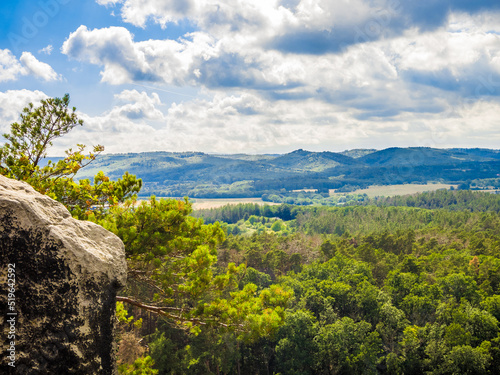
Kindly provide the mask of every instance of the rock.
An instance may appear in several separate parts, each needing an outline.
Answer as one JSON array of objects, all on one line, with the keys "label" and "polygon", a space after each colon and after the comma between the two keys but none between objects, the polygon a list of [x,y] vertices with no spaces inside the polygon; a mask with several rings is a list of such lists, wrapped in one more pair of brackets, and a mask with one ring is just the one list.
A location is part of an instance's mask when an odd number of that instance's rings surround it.
[{"label": "rock", "polygon": [[48,197],[37,193],[27,184],[0,176],[0,321],[2,329],[2,357],[0,361],[0,374],[115,374],[115,349],[114,335],[116,293],[126,282],[126,264],[123,244],[119,238],[96,224],[73,219],[64,206]]}]

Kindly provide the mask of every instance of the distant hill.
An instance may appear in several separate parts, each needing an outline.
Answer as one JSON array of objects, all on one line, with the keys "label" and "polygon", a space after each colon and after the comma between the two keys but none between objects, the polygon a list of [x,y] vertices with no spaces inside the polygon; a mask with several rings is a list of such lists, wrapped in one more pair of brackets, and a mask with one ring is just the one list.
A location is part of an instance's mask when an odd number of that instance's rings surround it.
[{"label": "distant hill", "polygon": [[358,158],[377,151],[376,149],[354,149],[350,150],[346,150],[342,152],[340,152],[340,154],[351,157],[352,158]]},{"label": "distant hill", "polygon": [[283,155],[209,154],[198,152],[154,152],[102,155],[94,162],[79,173],[78,178],[90,178],[101,170],[113,178],[119,178],[127,171],[143,179],[144,185],[143,194],[164,196],[219,197],[257,197],[277,191],[300,189],[316,189],[320,192],[342,188],[346,190],[376,185],[411,183],[423,183],[434,181],[465,185],[473,180],[498,178],[500,173],[500,150],[477,149],[389,148],[384,150],[359,149],[345,151],[341,153],[305,151],[301,149]]},{"label": "distant hill", "polygon": [[476,149],[470,152],[466,149],[441,149],[425,148],[391,148],[371,153],[360,158],[359,160],[369,165],[410,165],[414,166],[423,165],[447,165],[465,162],[478,161],[492,161],[496,159],[491,157],[495,152],[492,150],[481,152]]},{"label": "distant hill", "polygon": [[287,154],[279,156],[269,161],[271,165],[289,170],[307,172],[319,172],[342,165],[352,165],[361,164],[353,158],[338,153],[328,152],[311,152],[300,149]]},{"label": "distant hill", "polygon": [[464,153],[468,155],[474,155],[479,157],[488,158],[499,160],[500,160],[500,150],[485,149],[477,148],[469,149],[458,148],[454,149],[450,149],[450,151],[455,152],[459,152]]}]

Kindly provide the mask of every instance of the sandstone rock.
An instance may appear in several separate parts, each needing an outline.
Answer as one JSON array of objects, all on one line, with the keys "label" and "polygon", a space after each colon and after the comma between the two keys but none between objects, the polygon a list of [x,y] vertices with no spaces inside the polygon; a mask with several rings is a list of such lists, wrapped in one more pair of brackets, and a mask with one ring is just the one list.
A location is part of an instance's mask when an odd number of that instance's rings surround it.
[{"label": "sandstone rock", "polygon": [[[62,204],[36,192],[27,184],[0,176],[0,321],[2,329],[2,357],[0,361],[0,374],[115,374],[114,334],[116,293],[126,282],[126,265],[123,245],[118,237],[93,223],[74,220]],[[9,365],[11,351],[13,345],[15,350],[15,368]],[[9,297],[8,290],[14,284],[15,292]],[[8,306],[13,300],[16,305]]]}]

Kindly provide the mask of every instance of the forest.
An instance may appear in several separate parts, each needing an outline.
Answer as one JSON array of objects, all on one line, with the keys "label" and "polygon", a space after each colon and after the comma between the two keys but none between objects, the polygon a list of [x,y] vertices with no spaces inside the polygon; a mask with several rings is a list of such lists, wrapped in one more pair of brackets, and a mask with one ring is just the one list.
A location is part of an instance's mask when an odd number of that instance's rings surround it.
[{"label": "forest", "polygon": [[[319,207],[237,205],[193,213],[209,221],[220,220],[227,233],[236,226],[247,229],[227,236],[217,249],[217,266],[222,269],[232,262],[246,265],[246,273],[238,280],[240,289],[251,283],[259,290],[275,285],[292,290],[293,297],[288,304],[283,324],[272,334],[250,341],[239,342],[234,334],[203,331],[195,337],[158,320],[155,332],[143,331],[150,342],[151,356],[162,374],[474,374],[495,374],[500,366],[500,218],[498,214],[499,195],[463,191],[419,194],[412,197],[398,197],[384,204],[337,208]],[[432,208],[419,208],[432,203]]]},{"label": "forest", "polygon": [[[406,196],[353,200],[341,207],[284,204],[274,205],[243,204],[193,212],[189,198],[136,200],[144,181],[124,169],[112,178],[99,170],[92,179],[75,178],[79,171],[97,160],[104,148],[98,144],[87,154],[83,145],[65,152],[67,157],[43,162],[53,141],[82,124],[67,96],[42,100],[39,108],[31,104],[23,110],[20,123],[11,124],[11,132],[3,135],[7,142],[0,147],[0,174],[29,183],[35,190],[64,204],[74,218],[92,221],[114,233],[124,242],[128,271],[128,284],[117,297],[117,364],[120,375],[187,374],[283,374],[497,374],[500,367],[500,195],[466,190],[439,191]],[[492,175],[498,152],[478,149],[466,151],[470,157],[459,166],[470,165],[461,176]],[[396,170],[400,148],[379,153],[354,153],[367,164],[382,164]],[[432,150],[435,162],[464,151]],[[473,180],[476,187],[487,187],[499,183],[494,176],[486,180]],[[490,158],[472,173],[474,159]],[[337,162],[350,156],[321,155]],[[303,161],[303,151],[294,153],[291,159]],[[277,163],[288,163],[291,156],[273,159]],[[423,151],[405,150],[415,156]],[[462,189],[474,184],[470,179]]]}]

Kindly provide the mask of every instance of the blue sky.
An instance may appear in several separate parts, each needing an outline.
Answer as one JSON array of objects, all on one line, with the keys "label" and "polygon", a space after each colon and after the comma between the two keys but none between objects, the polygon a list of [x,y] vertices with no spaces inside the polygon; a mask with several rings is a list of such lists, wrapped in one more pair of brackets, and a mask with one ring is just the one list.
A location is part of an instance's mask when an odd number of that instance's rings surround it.
[{"label": "blue sky", "polygon": [[464,147],[498,147],[500,141],[500,2],[496,0],[420,0],[182,0],[68,0],[14,1],[4,0],[0,5],[0,132],[6,132],[26,103],[69,93],[85,124],[56,143],[51,153],[58,154],[77,143],[104,144],[107,152],[178,151],[273,153],[298,149],[339,151],[355,148],[383,148],[395,146]]}]

